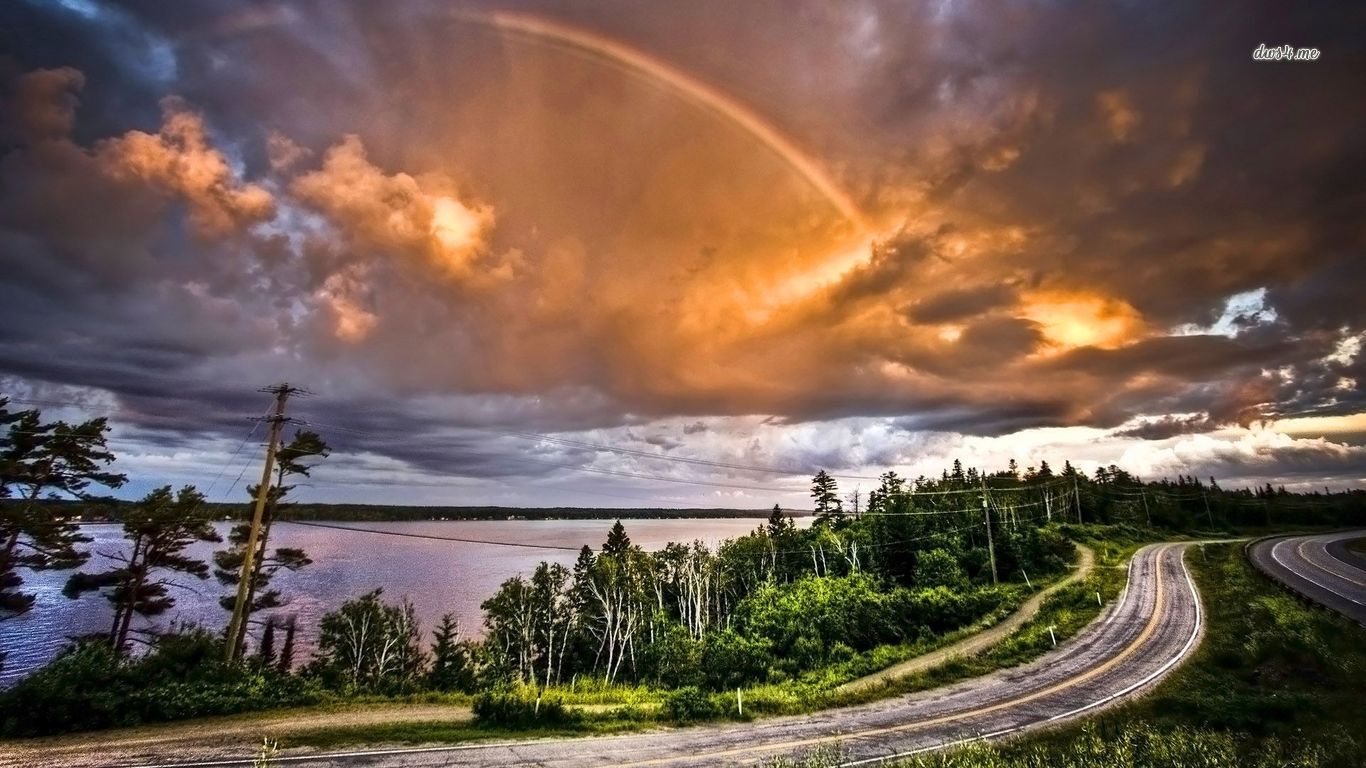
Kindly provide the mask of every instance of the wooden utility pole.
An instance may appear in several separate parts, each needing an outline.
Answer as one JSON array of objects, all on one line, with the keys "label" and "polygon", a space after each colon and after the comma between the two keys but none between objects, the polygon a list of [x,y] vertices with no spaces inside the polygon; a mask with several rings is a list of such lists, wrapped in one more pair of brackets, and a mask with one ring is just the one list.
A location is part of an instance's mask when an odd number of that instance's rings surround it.
[{"label": "wooden utility pole", "polygon": [[1082,511],[1080,500],[1078,480],[1076,474],[1073,474],[1074,488],[1074,497],[1078,520],[1078,524],[1083,524]]},{"label": "wooden utility pole", "polygon": [[1150,511],[1146,497],[1146,491],[1141,488],[1140,490],[1148,528],[1152,527]]},{"label": "wooden utility pole", "polygon": [[1201,493],[1204,504],[1211,529],[1215,528],[1210,507],[1205,489],[1201,488]]},{"label": "wooden utility pole", "polygon": [[993,583],[994,584],[998,583],[998,577],[997,566],[994,551],[994,545],[990,513],[985,481],[983,478],[982,482],[981,501],[985,519],[988,542],[988,547]]},{"label": "wooden utility pole", "polygon": [[249,603],[254,572],[254,563],[265,509],[271,486],[271,477],[282,426],[289,420],[284,414],[286,402],[291,394],[302,391],[285,383],[260,390],[276,395],[274,413],[264,419],[271,424],[261,482],[258,488],[248,536],[244,551],[232,616],[227,631],[225,645],[225,659],[230,662],[240,656],[243,629],[250,611]]}]

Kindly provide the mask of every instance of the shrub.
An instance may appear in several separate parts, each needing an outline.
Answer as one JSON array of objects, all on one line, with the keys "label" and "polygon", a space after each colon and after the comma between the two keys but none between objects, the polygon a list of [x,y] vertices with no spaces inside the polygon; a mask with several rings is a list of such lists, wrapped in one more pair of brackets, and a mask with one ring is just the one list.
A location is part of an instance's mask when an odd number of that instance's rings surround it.
[{"label": "shrub", "polygon": [[537,699],[507,691],[497,691],[477,695],[473,700],[473,715],[480,724],[513,727],[525,727],[550,724],[560,724],[570,722],[573,716],[558,697]]},{"label": "shrub", "polygon": [[719,714],[718,709],[712,701],[709,694],[694,686],[687,686],[674,690],[666,695],[663,704],[663,710],[666,716],[678,722],[689,722],[713,718]]},{"label": "shrub", "polygon": [[228,664],[222,661],[222,640],[204,630],[193,629],[163,636],[144,657],[130,658],[116,654],[103,642],[72,645],[46,666],[0,694],[0,734],[7,736],[36,736],[95,729],[313,703],[321,698],[320,691],[306,680],[251,664]]},{"label": "shrub", "polygon": [[707,686],[716,689],[727,689],[765,678],[768,668],[774,659],[772,644],[766,638],[752,638],[740,635],[729,628],[708,636],[702,654],[705,682]]}]

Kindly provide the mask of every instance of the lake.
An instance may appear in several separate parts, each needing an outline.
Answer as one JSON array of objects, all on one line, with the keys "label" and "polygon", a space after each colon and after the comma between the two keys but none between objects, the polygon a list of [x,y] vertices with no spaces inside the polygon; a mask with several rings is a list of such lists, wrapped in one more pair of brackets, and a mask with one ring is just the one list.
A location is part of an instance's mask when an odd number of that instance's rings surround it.
[{"label": "lake", "polygon": [[[446,611],[458,615],[464,633],[475,635],[482,633],[481,604],[506,578],[529,573],[543,560],[572,565],[582,544],[599,550],[614,520],[588,520],[522,520],[329,523],[327,528],[279,521],[273,530],[271,546],[301,547],[315,562],[297,572],[280,571],[271,585],[280,588],[290,604],[275,611],[281,615],[298,614],[296,665],[310,658],[319,618],[346,600],[382,586],[388,599],[411,598],[427,634]],[[108,631],[113,612],[104,596],[90,592],[73,601],[60,593],[70,571],[24,572],[24,590],[36,594],[36,603],[27,614],[0,623],[0,651],[7,653],[0,683],[10,683],[50,660],[70,636]],[[660,549],[670,541],[701,540],[711,546],[751,531],[763,523],[760,518],[622,520],[632,541],[648,550]],[[136,617],[134,627],[165,626],[176,619],[197,622],[219,630],[229,617],[216,601],[228,590],[211,577],[206,581],[181,576],[172,592],[178,602],[171,611],[149,622]],[[84,570],[105,569],[113,562],[107,555],[128,552],[118,524],[83,525],[83,532],[94,540],[86,546],[94,554]],[[570,547],[574,550],[537,549],[387,535],[371,531]],[[223,544],[195,544],[192,553],[207,560]],[[226,539],[229,523],[217,523],[217,529]]]}]

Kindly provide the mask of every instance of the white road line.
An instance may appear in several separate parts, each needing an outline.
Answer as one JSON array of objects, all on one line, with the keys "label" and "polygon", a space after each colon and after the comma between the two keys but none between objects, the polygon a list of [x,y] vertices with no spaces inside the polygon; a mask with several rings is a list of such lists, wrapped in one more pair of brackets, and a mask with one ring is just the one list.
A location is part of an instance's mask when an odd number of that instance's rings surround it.
[{"label": "white road line", "polygon": [[[1349,537],[1355,538],[1355,534],[1337,534],[1326,537],[1305,538],[1296,548],[1297,554],[1304,560],[1319,570],[1339,579],[1361,586],[1366,588],[1366,582],[1359,579],[1330,565],[1339,565],[1351,571],[1359,573],[1353,566],[1343,562],[1327,551],[1327,545]],[[1321,559],[1316,559],[1305,554],[1304,547],[1308,544],[1315,544],[1315,549],[1310,551],[1317,556],[1321,555]],[[1322,560],[1327,559],[1327,564]]]},{"label": "white road line", "polygon": [[1278,554],[1280,547],[1292,541],[1292,539],[1282,539],[1271,546],[1271,555],[1274,561],[1292,574],[1324,589],[1337,596],[1359,605],[1366,606],[1366,602],[1362,601],[1340,592],[1335,588],[1295,569],[1285,563]]}]

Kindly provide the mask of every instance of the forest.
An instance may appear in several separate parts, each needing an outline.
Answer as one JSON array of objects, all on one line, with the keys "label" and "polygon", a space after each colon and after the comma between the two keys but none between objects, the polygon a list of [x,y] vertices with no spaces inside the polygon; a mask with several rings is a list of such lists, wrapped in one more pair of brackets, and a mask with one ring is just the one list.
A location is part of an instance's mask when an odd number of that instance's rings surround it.
[{"label": "forest", "polygon": [[[224,589],[225,627],[248,541],[246,525],[237,525],[209,561],[185,554],[192,541],[217,541],[216,512],[196,489],[161,487],[118,511],[130,553],[113,568],[93,572],[75,516],[127,480],[113,471],[103,418],[79,424],[44,422],[38,410],[9,411],[0,398],[0,417],[6,428],[0,448],[0,524],[6,545],[0,552],[0,602],[7,618],[34,608],[23,577],[34,568],[70,571],[66,594],[101,593],[112,610],[108,632],[75,639],[54,661],[0,693],[0,735],[35,735],[364,697],[472,696],[476,717],[497,723],[545,722],[567,717],[564,693],[610,689],[651,691],[663,717],[679,721],[716,716],[721,692],[775,685],[800,698],[920,651],[965,628],[991,621],[1067,570],[1076,557],[1076,542],[1104,540],[1111,559],[1154,531],[1203,533],[1272,525],[1339,525],[1364,519],[1366,493],[1295,494],[1271,487],[1231,490],[1189,476],[1147,483],[1114,466],[1086,474],[1068,463],[985,472],[955,462],[938,477],[906,479],[887,471],[866,498],[841,496],[835,477],[821,470],[811,479],[811,526],[800,527],[778,506],[749,533],[710,549],[699,542],[677,542],[652,552],[631,543],[629,526],[619,520],[599,548],[584,547],[572,567],[544,561],[530,573],[509,579],[483,603],[477,632],[449,614],[435,628],[420,627],[411,603],[377,589],[358,595],[319,621],[317,650],[306,659],[295,649],[299,627],[281,610],[291,598],[270,584],[273,575],[313,564],[306,551],[271,546],[271,522],[290,514],[290,491],[331,450],[319,434],[301,429],[281,446],[246,594],[248,619],[233,637],[221,627],[164,623],[151,632],[133,630],[132,617],[165,617],[176,605],[168,575],[189,575]],[[1105,590],[1093,584],[1067,597],[1079,606],[1116,592],[1118,575],[1105,574]],[[62,505],[39,503],[52,496],[74,500]],[[229,662],[224,648],[241,649]]]}]

